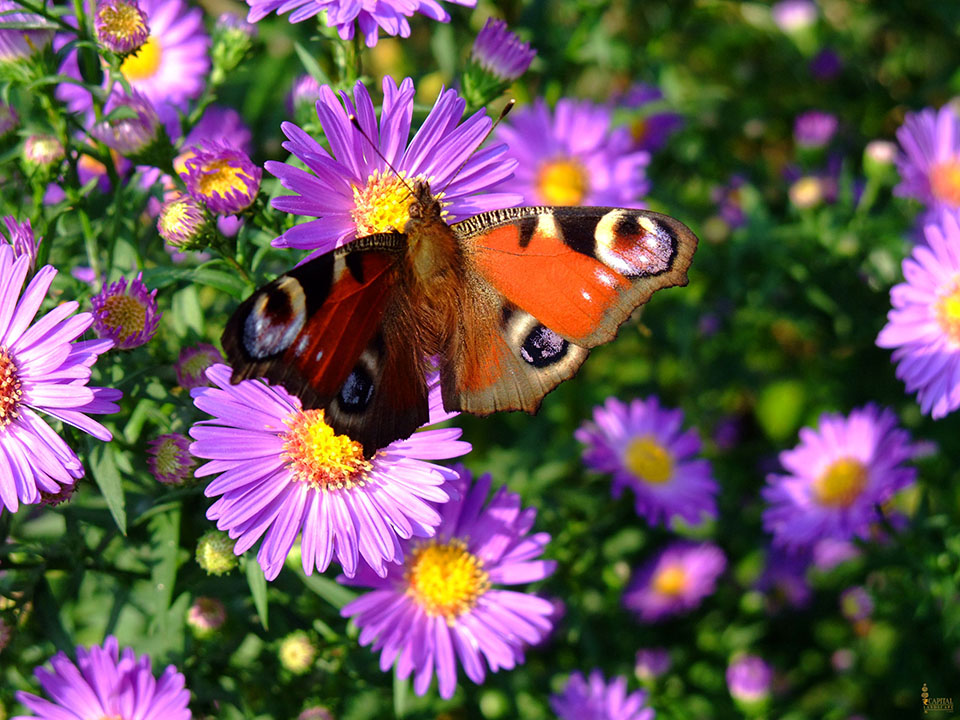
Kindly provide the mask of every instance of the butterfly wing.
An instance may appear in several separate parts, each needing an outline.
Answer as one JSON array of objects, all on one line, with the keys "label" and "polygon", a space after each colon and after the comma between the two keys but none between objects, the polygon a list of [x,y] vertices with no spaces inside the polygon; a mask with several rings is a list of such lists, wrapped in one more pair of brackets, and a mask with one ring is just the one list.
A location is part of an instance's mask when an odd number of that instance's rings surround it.
[{"label": "butterfly wing", "polygon": [[[403,337],[385,337],[385,319],[396,300],[397,278],[407,238],[396,232],[363,237],[343,250],[316,257],[261,288],[238,307],[222,334],[222,345],[233,370],[232,382],[262,376],[300,398],[305,408],[325,408],[327,419],[336,431],[362,443],[368,456],[396,438],[410,433],[428,419],[426,384],[406,380],[417,376],[416,351]],[[384,378],[404,378],[389,383]]]},{"label": "butterfly wing", "polygon": [[444,399],[448,409],[457,408],[480,414],[506,409],[536,410],[543,395],[577,372],[589,349],[612,339],[623,322],[659,288],[686,284],[686,273],[697,245],[696,236],[681,222],[656,212],[610,208],[578,207],[564,208],[530,207],[487,212],[452,226],[461,244],[474,290],[468,293],[464,327],[481,329],[461,333],[444,382]]}]

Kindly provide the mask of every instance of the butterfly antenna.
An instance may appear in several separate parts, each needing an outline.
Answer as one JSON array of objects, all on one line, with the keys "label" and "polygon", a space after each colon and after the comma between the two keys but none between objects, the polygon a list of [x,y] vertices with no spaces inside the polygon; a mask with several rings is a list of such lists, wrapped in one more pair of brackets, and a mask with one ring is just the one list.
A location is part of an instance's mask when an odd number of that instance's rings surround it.
[{"label": "butterfly antenna", "polygon": [[364,130],[359,123],[357,116],[350,112],[348,119],[355,128],[368,142],[374,151],[403,184],[408,190],[411,196],[416,196],[414,191],[401,174],[385,156],[380,150],[378,146],[368,134]]},{"label": "butterfly antenna", "polygon": [[[499,124],[510,112],[516,103],[515,99],[511,98],[507,102],[478,145],[478,147],[484,144]],[[457,169],[450,178],[444,187],[440,191],[441,195],[456,178],[470,160],[469,156]]]}]

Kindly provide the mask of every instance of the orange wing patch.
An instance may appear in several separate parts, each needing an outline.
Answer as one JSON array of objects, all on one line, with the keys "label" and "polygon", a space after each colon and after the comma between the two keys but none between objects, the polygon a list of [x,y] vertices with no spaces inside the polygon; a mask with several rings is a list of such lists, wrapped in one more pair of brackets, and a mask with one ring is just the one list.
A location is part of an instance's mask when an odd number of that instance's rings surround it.
[{"label": "orange wing patch", "polygon": [[629,289],[630,283],[623,275],[591,257],[577,251],[565,244],[560,230],[553,215],[545,213],[538,218],[537,224],[527,242],[522,242],[522,229],[519,224],[505,225],[477,238],[475,260],[477,268],[490,283],[511,302],[537,318],[542,324],[576,343],[590,336],[622,293]]}]

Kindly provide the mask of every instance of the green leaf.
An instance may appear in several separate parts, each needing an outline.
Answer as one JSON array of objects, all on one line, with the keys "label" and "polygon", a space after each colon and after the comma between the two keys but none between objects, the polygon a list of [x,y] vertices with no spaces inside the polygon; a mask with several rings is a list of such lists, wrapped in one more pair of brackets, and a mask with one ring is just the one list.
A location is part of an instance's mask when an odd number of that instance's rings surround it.
[{"label": "green leaf", "polygon": [[154,621],[151,629],[156,631],[164,619],[172,601],[177,572],[181,513],[178,504],[165,513],[155,515],[148,523],[148,528],[151,535],[151,559],[153,563],[151,574],[155,603]]},{"label": "green leaf", "polygon": [[351,591],[328,578],[318,575],[305,575],[300,568],[297,572],[304,584],[313,592],[339,610],[356,597],[356,593]]},{"label": "green leaf", "polygon": [[120,472],[117,467],[114,446],[108,443],[91,444],[92,446],[88,453],[91,473],[102,494],[117,525],[123,535],[127,534],[126,528],[127,524],[125,500]]},{"label": "green leaf", "polygon": [[318,81],[322,85],[330,85],[332,84],[328,77],[314,58],[299,42],[295,42],[294,47],[306,71]]},{"label": "green leaf", "polygon": [[268,629],[268,614],[267,583],[261,567],[253,557],[245,558],[245,570],[253,601],[262,625],[265,630]]},{"label": "green leaf", "polygon": [[161,289],[180,282],[189,283],[198,283],[207,285],[237,298],[243,298],[248,292],[250,287],[233,271],[210,269],[209,264],[196,268],[184,268],[164,267],[150,268],[143,271],[143,281],[149,287]]},{"label": "green leaf", "polygon": [[766,386],[759,395],[755,410],[758,422],[770,438],[779,442],[788,439],[799,427],[804,409],[806,392],[802,383],[794,380],[786,380],[772,383]]}]

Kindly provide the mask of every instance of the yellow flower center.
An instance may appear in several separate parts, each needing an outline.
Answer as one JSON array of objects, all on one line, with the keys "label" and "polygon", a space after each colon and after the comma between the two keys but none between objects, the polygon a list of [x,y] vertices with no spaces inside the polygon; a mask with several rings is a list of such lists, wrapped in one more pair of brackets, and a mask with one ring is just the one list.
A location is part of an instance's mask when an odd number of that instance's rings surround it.
[{"label": "yellow flower center", "polygon": [[8,425],[18,417],[18,408],[22,396],[22,392],[16,364],[6,348],[0,347],[0,432]]},{"label": "yellow flower center", "polygon": [[228,159],[215,159],[202,167],[200,176],[197,185],[197,190],[204,197],[212,199],[215,193],[225,197],[235,190],[243,194],[247,194],[247,186],[245,181],[248,177],[241,168],[232,165]]},{"label": "yellow flower center", "polygon": [[945,162],[934,165],[930,172],[930,184],[933,195],[939,200],[952,206],[960,206],[960,159],[956,158]]},{"label": "yellow flower center", "polygon": [[589,183],[585,168],[577,161],[573,159],[559,159],[545,164],[541,167],[535,183],[540,196],[545,204],[566,206],[577,205],[583,201],[589,189]]},{"label": "yellow flower center", "polygon": [[441,543],[435,539],[418,544],[408,559],[405,577],[408,584],[408,593],[429,616],[443,616],[449,624],[453,624],[457,617],[473,608],[480,597],[490,589],[489,575],[483,568],[483,561],[469,552],[464,541],[456,538]]},{"label": "yellow flower center", "polygon": [[[97,31],[98,39],[102,39],[102,35],[106,34],[112,39],[118,40],[122,43],[133,40],[148,33],[149,31],[144,21],[144,17],[136,4],[129,4],[125,2],[116,3],[102,6],[97,12],[97,17],[102,26]],[[158,47],[156,64],[159,64],[159,49]],[[125,64],[122,72],[127,75]]]},{"label": "yellow flower center", "polygon": [[956,347],[960,347],[960,276],[953,280],[949,290],[939,296],[934,308],[938,323],[950,342]]},{"label": "yellow flower center", "polygon": [[683,593],[686,588],[687,582],[687,576],[685,571],[681,565],[677,564],[673,564],[665,567],[657,572],[652,581],[652,587],[657,593],[673,597],[678,596]]},{"label": "yellow flower center", "polygon": [[109,328],[118,332],[118,344],[127,340],[130,336],[142,332],[145,326],[147,309],[144,305],[134,298],[127,295],[114,295],[104,300],[102,311],[102,322]]},{"label": "yellow flower center", "polygon": [[638,478],[652,484],[662,484],[671,479],[673,469],[670,453],[650,434],[632,440],[627,446],[625,456],[625,464],[628,470]]},{"label": "yellow flower center", "polygon": [[314,409],[304,411],[292,416],[286,421],[289,428],[284,437],[284,456],[295,481],[307,483],[317,490],[334,491],[362,485],[364,476],[373,466],[364,458],[362,445],[344,435],[337,435],[330,425],[326,423],[323,410]]},{"label": "yellow flower center", "polygon": [[793,204],[797,207],[803,209],[810,208],[820,203],[823,198],[823,186],[819,178],[809,176],[805,176],[795,181],[789,189],[789,196]]},{"label": "yellow flower center", "polygon": [[158,222],[162,234],[173,235],[192,236],[197,229],[193,224],[194,219],[191,215],[188,201],[181,200],[167,203],[161,210]]},{"label": "yellow flower center", "polygon": [[821,505],[833,507],[845,508],[850,506],[860,495],[867,483],[868,475],[866,467],[858,460],[850,458],[842,458],[832,463],[813,483],[813,492],[816,499]]},{"label": "yellow flower center", "polygon": [[132,83],[152,78],[157,72],[160,66],[163,52],[159,41],[156,36],[150,35],[144,44],[135,53],[128,56],[124,60],[120,69],[127,81]]},{"label": "yellow flower center", "polygon": [[[400,178],[390,170],[381,175],[380,171],[375,171],[368,177],[366,185],[362,188],[353,186],[354,208],[351,213],[356,226],[358,237],[391,230],[402,231],[409,217],[408,211],[412,197],[410,191],[404,181],[406,177],[404,172],[399,173]],[[414,179],[423,179],[421,175]],[[407,184],[413,184],[408,179]]]}]

